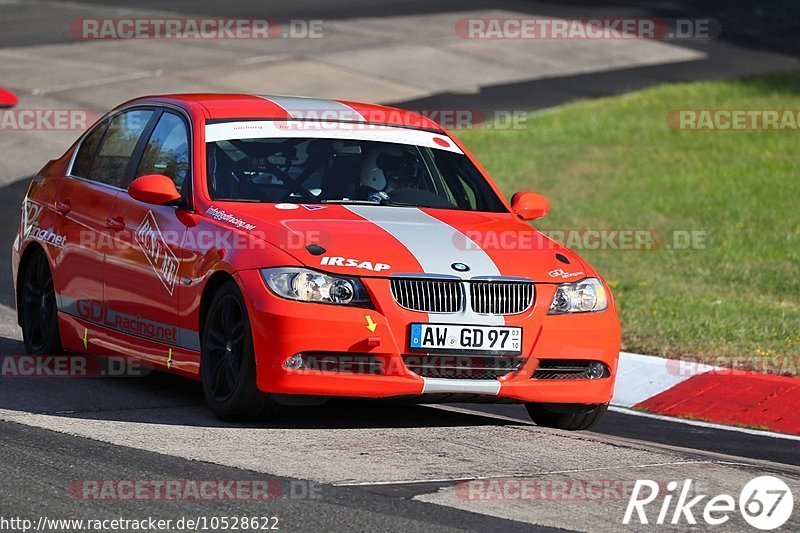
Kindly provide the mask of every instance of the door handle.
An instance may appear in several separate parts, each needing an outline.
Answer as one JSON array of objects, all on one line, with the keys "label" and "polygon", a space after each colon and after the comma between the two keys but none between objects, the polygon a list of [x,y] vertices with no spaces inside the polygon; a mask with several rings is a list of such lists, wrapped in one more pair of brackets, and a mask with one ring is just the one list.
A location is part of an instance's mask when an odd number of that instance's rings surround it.
[{"label": "door handle", "polygon": [[71,204],[69,200],[60,200],[55,203],[55,208],[61,215],[66,216],[71,210]]},{"label": "door handle", "polygon": [[106,227],[111,230],[118,231],[125,229],[125,223],[122,217],[118,216],[113,218],[110,217],[106,218]]}]

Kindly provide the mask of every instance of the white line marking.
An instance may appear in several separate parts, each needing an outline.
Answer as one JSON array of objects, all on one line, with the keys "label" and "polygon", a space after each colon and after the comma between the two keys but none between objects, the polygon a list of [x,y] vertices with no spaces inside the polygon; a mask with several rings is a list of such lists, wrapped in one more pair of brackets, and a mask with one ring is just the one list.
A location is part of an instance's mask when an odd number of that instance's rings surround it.
[{"label": "white line marking", "polygon": [[800,441],[800,436],[793,435],[741,427],[687,419],[673,417],[633,410],[628,408],[616,406],[609,406],[609,411],[618,412],[624,414],[684,424],[699,427],[744,433],[763,437],[778,438],[787,440]]},{"label": "white line marking", "polygon": [[421,404],[427,407],[456,413],[471,415],[477,415],[489,418],[517,423],[521,423],[525,425],[536,426],[536,424],[530,420],[526,420],[493,413],[485,412],[443,404]]},{"label": "white line marking", "polygon": [[43,88],[34,88],[31,92],[32,95],[43,95],[52,93],[65,91],[78,88],[85,88],[123,81],[128,81],[153,77],[157,77],[161,76],[163,72],[160,68],[156,70],[144,71],[121,75],[103,78],[87,80],[78,82]]},{"label": "white line marking", "polygon": [[34,53],[30,53],[25,50],[18,49],[0,50],[0,57],[8,57],[14,59],[26,59],[32,62],[50,63],[60,66],[64,66],[71,65],[77,68],[85,68],[90,67],[99,70],[105,70],[119,75],[120,70],[119,66],[113,65],[105,65],[92,62],[65,59],[61,57],[51,57]]},{"label": "white line marking", "polygon": [[254,56],[233,61],[234,64],[239,65],[248,65],[281,61],[292,59],[293,55],[285,53],[278,53],[270,55]]},{"label": "white line marking", "polygon": [[[164,10],[149,8],[145,9],[122,7],[103,6],[107,17],[111,15],[119,17],[132,17],[153,18],[170,16],[174,17],[187,16],[177,11]],[[98,6],[90,2],[61,1],[35,0],[25,2],[29,4],[45,6],[48,5],[58,8],[67,8],[75,10],[84,10],[89,9],[96,10]]]},{"label": "white line marking", "polygon": [[699,374],[713,370],[713,366],[632,353],[621,352],[619,366],[616,379],[615,391],[612,404],[627,407],[631,407],[671,388]]},{"label": "white line marking", "polygon": [[[467,477],[451,478],[429,479],[422,479],[391,481],[361,482],[341,482],[333,483],[334,486],[382,486],[412,484],[443,483],[489,479],[522,479],[552,475],[557,474],[564,474],[590,472],[597,472],[618,469],[614,465],[604,467],[592,468],[535,472],[523,474],[517,474]],[[658,463],[653,463],[638,465],[629,465],[624,467],[627,469],[640,469],[656,467],[670,466],[692,464],[727,464],[743,466],[752,466],[751,464],[716,461],[699,460],[697,461],[681,461]]]},{"label": "white line marking", "polygon": [[[638,411],[619,406],[611,405],[608,411],[617,412],[623,414],[648,418],[656,419],[664,421],[714,429],[738,432],[759,436],[789,440],[800,441],[800,436],[747,428],[679,418]],[[436,404],[428,404],[426,407],[465,414],[481,416],[531,425],[536,425],[531,421],[502,415],[446,405]],[[573,435],[579,437],[582,433],[578,432]]]}]

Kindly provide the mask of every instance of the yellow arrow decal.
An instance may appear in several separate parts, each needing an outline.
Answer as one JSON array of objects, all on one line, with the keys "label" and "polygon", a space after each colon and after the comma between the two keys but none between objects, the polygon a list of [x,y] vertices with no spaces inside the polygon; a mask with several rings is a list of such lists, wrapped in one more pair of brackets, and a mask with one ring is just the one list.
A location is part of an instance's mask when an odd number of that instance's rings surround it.
[{"label": "yellow arrow decal", "polygon": [[83,337],[83,341],[85,349],[88,349],[88,328],[85,328],[85,332]]},{"label": "yellow arrow decal", "polygon": [[373,321],[370,315],[366,315],[367,326],[366,326],[371,332],[375,332],[375,331],[377,327],[377,323],[373,322]]},{"label": "yellow arrow decal", "polygon": [[169,352],[168,356],[167,365],[168,370],[171,369],[172,361],[172,350],[173,349],[169,348]]}]

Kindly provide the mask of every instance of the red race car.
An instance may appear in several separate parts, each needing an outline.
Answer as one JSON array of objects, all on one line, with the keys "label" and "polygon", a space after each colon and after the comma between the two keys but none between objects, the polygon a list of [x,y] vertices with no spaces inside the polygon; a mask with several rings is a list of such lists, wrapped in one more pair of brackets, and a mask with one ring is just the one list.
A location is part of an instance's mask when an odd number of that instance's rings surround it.
[{"label": "red race car", "polygon": [[25,197],[20,228],[12,251],[19,321],[28,353],[45,355],[59,351],[137,357],[159,369],[200,380],[209,407],[223,420],[268,416],[284,405],[336,396],[371,398],[393,397],[421,401],[511,401],[525,403],[536,424],[567,429],[587,429],[600,418],[612,396],[619,352],[620,326],[609,287],[585,261],[524,223],[547,215],[548,201],[533,192],[519,192],[508,202],[468,150],[441,126],[419,114],[375,105],[304,98],[197,94],[139,98],[114,109],[81,137],[60,159],[48,163],[34,178]]}]

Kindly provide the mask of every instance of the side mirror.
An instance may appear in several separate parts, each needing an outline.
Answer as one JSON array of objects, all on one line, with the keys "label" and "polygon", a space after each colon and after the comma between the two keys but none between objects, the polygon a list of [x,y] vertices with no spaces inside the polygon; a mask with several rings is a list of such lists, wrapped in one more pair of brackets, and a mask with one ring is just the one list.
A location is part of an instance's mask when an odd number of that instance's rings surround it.
[{"label": "side mirror", "polygon": [[12,108],[18,104],[18,99],[16,95],[6,90],[0,88],[0,108]]},{"label": "side mirror", "polygon": [[511,205],[512,210],[521,220],[533,220],[541,218],[547,215],[550,209],[549,203],[545,197],[539,194],[528,191],[521,191],[514,194],[512,198]]},{"label": "side mirror", "polygon": [[168,176],[157,174],[151,174],[137,178],[128,186],[128,194],[134,199],[144,203],[156,205],[165,205],[180,199],[181,195],[177,190],[173,181]]}]

